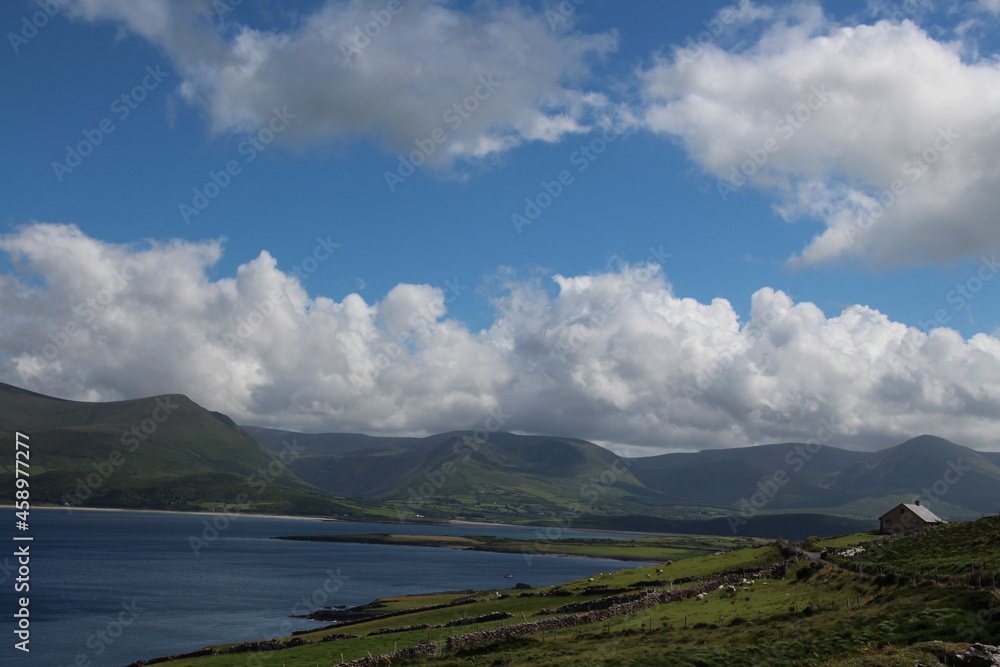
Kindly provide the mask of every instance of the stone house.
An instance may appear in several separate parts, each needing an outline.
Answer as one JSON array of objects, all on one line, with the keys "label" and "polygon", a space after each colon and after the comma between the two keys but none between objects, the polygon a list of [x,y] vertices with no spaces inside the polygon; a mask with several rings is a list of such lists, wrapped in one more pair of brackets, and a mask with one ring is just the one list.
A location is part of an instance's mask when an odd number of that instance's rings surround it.
[{"label": "stone house", "polygon": [[912,504],[904,503],[900,504],[880,517],[880,533],[885,534],[891,534],[920,529],[929,526],[947,523],[937,516],[917,500]]}]

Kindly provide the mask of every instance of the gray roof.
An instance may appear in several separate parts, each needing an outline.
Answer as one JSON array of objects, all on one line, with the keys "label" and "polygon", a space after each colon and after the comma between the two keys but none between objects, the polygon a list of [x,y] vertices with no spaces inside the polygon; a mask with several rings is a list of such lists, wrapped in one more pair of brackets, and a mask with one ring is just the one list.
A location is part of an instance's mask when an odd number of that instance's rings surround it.
[{"label": "gray roof", "polygon": [[901,505],[909,510],[926,522],[931,523],[944,523],[946,522],[932,512],[926,507],[922,505],[908,504],[905,503]]}]

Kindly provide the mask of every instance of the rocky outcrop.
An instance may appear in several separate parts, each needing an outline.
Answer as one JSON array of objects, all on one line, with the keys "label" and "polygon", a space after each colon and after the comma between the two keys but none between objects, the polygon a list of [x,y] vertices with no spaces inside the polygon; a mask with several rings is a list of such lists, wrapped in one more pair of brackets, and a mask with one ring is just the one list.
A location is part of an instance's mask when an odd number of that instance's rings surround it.
[{"label": "rocky outcrop", "polygon": [[1000,667],[1000,647],[980,644],[974,644],[963,653],[938,653],[936,657],[941,663],[950,667]]}]

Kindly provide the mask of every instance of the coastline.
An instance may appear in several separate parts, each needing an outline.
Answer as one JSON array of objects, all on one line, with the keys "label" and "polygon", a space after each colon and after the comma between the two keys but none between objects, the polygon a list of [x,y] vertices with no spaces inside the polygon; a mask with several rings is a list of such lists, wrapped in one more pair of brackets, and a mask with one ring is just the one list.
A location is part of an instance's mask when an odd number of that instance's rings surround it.
[{"label": "coastline", "polygon": [[547,541],[545,547],[539,549],[537,540],[510,540],[512,544],[502,544],[476,543],[475,538],[469,538],[470,543],[457,544],[435,539],[433,535],[421,540],[400,540],[398,536],[390,534],[369,534],[367,535],[308,535],[278,536],[271,539],[294,541],[363,544],[374,544],[386,546],[401,547],[445,548],[455,550],[515,554],[529,553],[533,556],[547,556],[584,559],[617,561],[624,563],[637,563],[650,564],[661,561],[654,558],[624,554],[575,553],[558,550],[558,541]]},{"label": "coastline", "polygon": [[[265,518],[272,518],[323,521],[340,521],[342,520],[318,516],[286,515],[265,514],[245,512],[190,511],[120,508],[77,506],[69,507],[53,505],[49,506],[32,506],[32,511],[43,510],[59,510],[71,512],[78,510],[108,512],[140,512],[181,515],[210,516],[220,514]],[[17,509],[12,505],[0,505],[0,509]]]},{"label": "coastline", "polygon": [[[535,529],[542,531],[559,527],[526,524],[500,523],[452,519],[427,521],[409,521],[405,522],[377,520],[348,520],[325,516],[289,515],[255,513],[254,512],[221,512],[224,514],[263,518],[306,520],[342,523],[366,523],[384,525],[413,525],[498,528],[508,529],[512,528]],[[57,505],[36,505],[31,510],[62,510],[71,512],[77,510],[109,512],[144,512],[168,514],[183,514],[201,516],[211,516],[221,513],[210,510],[199,511],[97,507],[87,506],[74,506],[69,508]],[[590,533],[600,535],[611,535],[645,537],[689,537],[698,535],[685,533],[664,533],[614,530],[570,527],[566,529],[581,533]],[[14,505],[0,505],[0,509],[17,509]]]}]

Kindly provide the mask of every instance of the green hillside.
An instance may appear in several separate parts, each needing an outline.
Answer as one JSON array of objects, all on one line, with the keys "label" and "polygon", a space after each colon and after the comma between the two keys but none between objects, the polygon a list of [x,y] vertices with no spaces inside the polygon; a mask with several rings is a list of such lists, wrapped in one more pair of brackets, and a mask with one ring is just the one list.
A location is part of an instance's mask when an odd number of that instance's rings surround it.
[{"label": "green hillside", "polygon": [[[672,563],[595,574],[588,578],[535,589],[527,582],[506,590],[446,592],[408,597],[391,597],[333,615],[343,622],[289,637],[234,645],[218,645],[166,662],[173,667],[237,667],[252,663],[264,667],[334,664],[407,650],[411,656],[395,654],[393,665],[542,665],[552,667],[584,665],[620,665],[630,667],[754,667],[907,667],[942,664],[996,664],[974,659],[976,642],[995,644],[1000,634],[1000,599],[990,585],[957,581],[916,581],[875,570],[860,572],[802,559],[785,543],[678,560]],[[985,538],[979,558],[1000,558],[995,541],[995,520],[964,524],[961,534],[931,531],[901,537],[893,544],[931,544],[957,538],[959,548]]]},{"label": "green hillside", "polygon": [[[28,435],[31,449],[30,471],[33,502],[77,506],[174,509],[200,509],[221,504],[243,505],[245,509],[309,513],[368,514],[355,503],[342,503],[297,477],[281,462],[296,455],[293,447],[280,456],[267,451],[226,416],[206,410],[183,395],[167,395],[119,402],[95,403],[60,400],[0,383],[0,438],[12,440],[14,431]],[[13,461],[0,463],[0,499],[13,500]]]},{"label": "green hillside", "polygon": [[581,441],[551,438],[517,446],[477,440],[470,435],[458,435],[446,441],[396,478],[392,487],[379,494],[379,498],[394,502],[399,507],[420,515],[472,519],[528,520],[546,516],[585,512],[611,514],[668,512],[677,503],[673,498],[643,486],[629,470],[626,463],[607,449]]},{"label": "green hillside", "polygon": [[890,572],[930,578],[952,576],[986,576],[987,582],[1000,584],[1000,516],[993,516],[974,521],[941,525],[901,536],[885,537],[864,544],[864,551],[850,557],[834,556],[832,560],[845,567],[874,571]]}]

